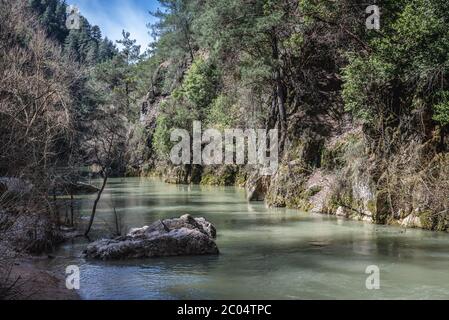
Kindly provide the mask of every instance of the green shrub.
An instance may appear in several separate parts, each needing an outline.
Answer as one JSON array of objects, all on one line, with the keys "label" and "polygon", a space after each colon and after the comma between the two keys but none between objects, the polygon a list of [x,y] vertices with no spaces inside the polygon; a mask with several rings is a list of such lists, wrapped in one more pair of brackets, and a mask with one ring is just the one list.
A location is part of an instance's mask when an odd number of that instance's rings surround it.
[{"label": "green shrub", "polygon": [[233,100],[225,95],[221,94],[213,101],[208,111],[206,122],[208,125],[216,127],[220,129],[231,128],[233,124],[233,119],[234,115],[233,108]]},{"label": "green shrub", "polygon": [[438,122],[443,126],[445,126],[449,124],[449,91],[445,91],[441,93],[440,92],[441,99],[442,97],[441,102],[433,106],[434,114],[433,119]]},{"label": "green shrub", "polygon": [[208,106],[216,96],[218,81],[218,73],[215,67],[203,60],[199,59],[194,62],[188,72],[182,86],[183,92],[188,100],[198,108],[202,109]]},{"label": "green shrub", "polygon": [[168,156],[170,151],[171,146],[170,137],[170,128],[171,124],[169,118],[165,115],[160,115],[157,119],[156,127],[153,139],[153,143],[156,153],[159,157],[164,158]]},{"label": "green shrub", "polygon": [[372,57],[366,58],[351,56],[349,65],[343,69],[343,78],[344,82],[342,94],[345,104],[345,109],[353,113],[356,117],[369,122],[378,114],[376,109],[379,105],[382,97],[382,91],[388,88],[392,75],[393,69],[393,65],[389,64],[378,57]]}]

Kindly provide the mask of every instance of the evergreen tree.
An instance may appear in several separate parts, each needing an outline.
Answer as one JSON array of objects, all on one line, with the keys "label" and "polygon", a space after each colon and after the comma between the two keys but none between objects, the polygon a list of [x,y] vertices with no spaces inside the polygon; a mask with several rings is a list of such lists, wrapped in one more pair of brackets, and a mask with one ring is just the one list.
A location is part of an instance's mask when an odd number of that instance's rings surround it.
[{"label": "evergreen tree", "polygon": [[124,58],[127,65],[130,65],[135,63],[139,60],[140,56],[140,49],[141,49],[140,45],[136,45],[136,40],[130,39],[130,33],[123,30],[122,33],[123,39],[117,41],[117,43],[123,46],[123,49],[121,50],[121,54]]},{"label": "evergreen tree", "polygon": [[197,1],[175,0],[160,0],[159,2],[162,8],[151,14],[158,19],[156,23],[147,25],[151,28],[153,37],[158,40],[153,46],[153,50],[157,51],[161,56],[179,58],[187,54],[193,61],[194,57],[194,53],[198,48],[195,42],[192,31],[192,26],[194,18],[194,14],[198,13],[198,8],[194,9]]},{"label": "evergreen tree", "polygon": [[64,50],[65,54],[76,61],[80,61],[79,46],[79,34],[77,30],[70,30],[70,31],[64,42]]},{"label": "evergreen tree", "polygon": [[98,51],[98,61],[100,62],[104,62],[111,59],[117,54],[117,50],[112,41],[110,41],[106,36],[106,38],[100,41]]},{"label": "evergreen tree", "polygon": [[115,55],[116,51],[113,44],[106,39],[103,40],[100,28],[97,26],[91,26],[87,19],[81,16],[80,26],[80,30],[68,30],[66,26],[67,12],[67,6],[65,0],[30,0],[29,3],[31,8],[35,11],[39,18],[40,23],[46,30],[50,37],[60,43],[63,47],[66,54],[77,61],[91,65],[110,59]]},{"label": "evergreen tree", "polygon": [[65,23],[67,15],[66,14],[67,6],[65,1],[57,0],[30,0],[30,5],[33,10],[38,14],[40,22],[46,29],[49,36],[54,39],[63,44],[65,38],[68,33]]}]

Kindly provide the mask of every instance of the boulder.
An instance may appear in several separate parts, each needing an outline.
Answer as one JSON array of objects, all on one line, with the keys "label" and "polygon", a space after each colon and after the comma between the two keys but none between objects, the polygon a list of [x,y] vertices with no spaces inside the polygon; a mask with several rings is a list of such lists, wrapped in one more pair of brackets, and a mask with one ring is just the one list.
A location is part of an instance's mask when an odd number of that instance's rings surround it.
[{"label": "boulder", "polygon": [[214,240],[216,237],[216,230],[214,226],[204,218],[194,218],[189,215],[184,215],[179,218],[160,220],[148,226],[131,229],[129,233],[125,236],[112,239],[103,239],[89,244],[85,252],[86,257],[96,259],[111,260],[141,258],[175,256],[190,255],[215,255],[220,253]]}]

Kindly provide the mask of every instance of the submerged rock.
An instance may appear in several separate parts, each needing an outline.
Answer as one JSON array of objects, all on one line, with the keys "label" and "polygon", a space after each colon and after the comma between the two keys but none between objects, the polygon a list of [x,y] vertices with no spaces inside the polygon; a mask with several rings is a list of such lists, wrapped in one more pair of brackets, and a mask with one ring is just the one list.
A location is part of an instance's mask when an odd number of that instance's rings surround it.
[{"label": "submerged rock", "polygon": [[172,256],[191,255],[211,255],[220,253],[214,240],[216,236],[216,230],[214,226],[204,218],[194,218],[189,215],[183,215],[182,217],[157,221],[149,226],[132,229],[126,236],[113,239],[103,239],[89,244],[85,252],[86,256],[90,258],[106,260]]}]

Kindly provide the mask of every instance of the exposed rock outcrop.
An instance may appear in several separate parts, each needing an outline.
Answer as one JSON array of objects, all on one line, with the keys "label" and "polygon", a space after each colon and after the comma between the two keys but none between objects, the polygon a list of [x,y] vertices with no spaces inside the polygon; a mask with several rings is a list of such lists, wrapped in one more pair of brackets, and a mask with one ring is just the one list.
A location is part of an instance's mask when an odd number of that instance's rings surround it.
[{"label": "exposed rock outcrop", "polygon": [[402,227],[409,228],[421,228],[423,227],[420,217],[415,214],[410,214],[410,215],[406,217],[403,219],[399,220],[399,222]]},{"label": "exposed rock outcrop", "polygon": [[246,183],[246,187],[247,197],[248,201],[264,201],[269,187],[270,185],[270,178],[269,176],[265,176],[253,175],[248,179]]},{"label": "exposed rock outcrop", "polygon": [[212,255],[220,253],[214,240],[216,236],[216,230],[214,226],[204,218],[194,218],[187,214],[179,218],[160,220],[146,227],[132,229],[126,236],[113,239],[103,239],[89,244],[85,252],[86,256],[89,258],[107,260],[175,256],[188,255]]}]

